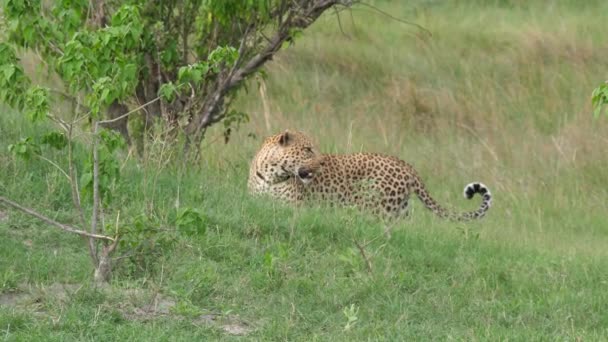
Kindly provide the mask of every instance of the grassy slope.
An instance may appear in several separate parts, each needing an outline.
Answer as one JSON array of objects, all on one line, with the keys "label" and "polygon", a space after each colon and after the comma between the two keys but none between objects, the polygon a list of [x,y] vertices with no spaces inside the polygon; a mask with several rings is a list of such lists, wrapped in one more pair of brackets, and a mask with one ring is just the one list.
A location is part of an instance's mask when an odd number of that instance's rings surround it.
[{"label": "grassy slope", "polygon": [[[242,129],[231,145],[210,145],[199,168],[180,170],[154,167],[158,154],[143,168],[127,162],[117,204],[124,218],[144,212],[152,220],[164,223],[179,194],[180,205],[198,207],[209,217],[209,227],[203,236],[180,239],[174,247],[164,249],[141,268],[123,262],[114,281],[115,294],[83,288],[65,303],[44,296],[33,306],[0,308],[0,333],[10,339],[154,339],[231,338],[215,328],[192,323],[192,313],[211,311],[236,314],[257,329],[249,336],[261,340],[497,339],[600,339],[608,336],[608,248],[606,148],[607,120],[592,121],[588,104],[590,90],[606,77],[608,44],[604,35],[608,4],[562,2],[514,8],[498,1],[494,7],[474,3],[404,6],[379,1],[375,3],[395,15],[418,22],[434,32],[432,40],[406,26],[362,10],[354,11],[355,27],[346,12],[341,18],[347,37],[341,34],[334,18],[329,16],[272,64],[267,82],[268,128],[264,120],[264,107],[255,86],[237,105],[252,113],[253,122]],[[436,198],[460,208],[473,208],[459,196],[463,184],[479,179],[492,187],[496,205],[485,220],[465,226],[436,220],[416,202],[412,218],[395,226],[390,240],[383,237],[383,224],[346,210],[319,208],[294,209],[248,198],[244,190],[248,161],[260,141],[245,137],[250,131],[260,136],[288,127],[313,132],[325,152],[380,151],[400,156],[416,165]],[[86,283],[90,278],[89,263],[80,240],[48,228],[11,210],[8,220],[0,221],[0,291],[6,293],[23,283],[43,288],[53,283]],[[42,161],[16,162],[0,149],[0,192],[68,222],[72,216],[62,176]],[[125,302],[118,293],[125,288],[157,289],[179,301],[178,315],[145,322],[125,320],[119,310]],[[0,116],[1,146],[38,131],[13,113]],[[373,270],[370,275],[353,241],[367,242]],[[345,306],[358,308],[356,326],[345,332]]]}]

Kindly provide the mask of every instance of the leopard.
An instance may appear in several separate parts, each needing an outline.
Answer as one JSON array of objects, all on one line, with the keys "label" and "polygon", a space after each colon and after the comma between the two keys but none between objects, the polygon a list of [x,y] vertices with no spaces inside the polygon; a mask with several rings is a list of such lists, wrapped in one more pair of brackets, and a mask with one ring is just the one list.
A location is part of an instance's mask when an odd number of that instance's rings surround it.
[{"label": "leopard", "polygon": [[440,218],[456,221],[467,221],[483,218],[492,204],[492,196],[489,188],[481,182],[471,182],[464,187],[464,197],[471,200],[475,194],[481,195],[481,204],[476,210],[462,212],[451,210],[439,204],[430,194],[418,173],[412,165],[396,157],[378,153],[324,154],[319,151],[311,137],[302,131],[286,130],[266,138],[250,163],[249,177],[247,183],[249,193],[253,195],[265,195],[290,204],[319,200],[343,206],[351,206],[386,217],[400,217],[409,216],[410,198],[413,194],[422,202],[424,206]]}]

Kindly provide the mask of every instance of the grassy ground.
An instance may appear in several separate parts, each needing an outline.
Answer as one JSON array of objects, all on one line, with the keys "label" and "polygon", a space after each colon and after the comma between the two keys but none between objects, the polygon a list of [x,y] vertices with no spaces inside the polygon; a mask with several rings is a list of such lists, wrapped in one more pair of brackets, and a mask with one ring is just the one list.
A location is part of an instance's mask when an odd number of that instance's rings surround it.
[{"label": "grassy ground", "polygon": [[[432,32],[432,36],[362,8],[341,14],[342,34],[335,16],[327,16],[270,65],[265,93],[253,86],[236,105],[252,114],[252,122],[242,128],[229,145],[211,144],[204,150],[201,165],[185,169],[164,165],[163,160],[173,152],[158,145],[155,153],[140,163],[127,159],[109,216],[120,210],[125,224],[144,214],[147,226],[169,229],[176,205],[200,209],[206,219],[205,233],[182,235],[168,242],[160,237],[144,246],[146,254],[121,261],[110,289],[90,288],[90,264],[81,239],[57,231],[16,212],[0,208],[0,336],[8,340],[178,340],[207,339],[300,340],[603,340],[608,338],[608,177],[608,119],[592,120],[589,92],[606,78],[608,45],[605,33],[608,4],[599,1],[577,2],[478,1],[416,2],[411,5],[380,1],[371,2],[395,16],[419,23]],[[414,164],[439,202],[461,209],[472,209],[477,203],[465,203],[460,194],[463,186],[472,180],[484,181],[495,194],[494,206],[485,220],[465,225],[443,222],[415,203],[412,218],[396,224],[389,239],[383,234],[386,225],[366,216],[343,209],[287,207],[247,197],[245,190],[248,162],[260,143],[260,137],[285,128],[300,129],[313,134],[324,152],[376,151],[396,155]],[[61,174],[42,160],[14,161],[3,146],[40,131],[12,112],[0,115],[0,193],[66,222],[74,221],[67,187]],[[357,244],[364,245],[369,264],[362,258]],[[244,337],[235,336],[234,325],[247,331]],[[207,139],[208,144],[220,136],[218,131]]]}]

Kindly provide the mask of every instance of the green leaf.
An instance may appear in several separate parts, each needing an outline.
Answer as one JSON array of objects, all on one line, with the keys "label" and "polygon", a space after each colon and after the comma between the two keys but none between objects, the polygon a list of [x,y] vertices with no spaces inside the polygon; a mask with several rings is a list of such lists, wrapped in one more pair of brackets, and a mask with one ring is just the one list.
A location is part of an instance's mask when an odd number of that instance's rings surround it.
[{"label": "green leaf", "polygon": [[219,72],[219,68],[221,64],[229,65],[233,65],[238,58],[238,51],[234,47],[228,46],[223,46],[218,47],[209,54],[208,61],[215,73]]},{"label": "green leaf", "polygon": [[178,69],[178,81],[182,82],[186,82],[190,72],[190,68],[189,66],[185,66]]},{"label": "green leaf", "polygon": [[82,188],[82,190],[85,190],[90,188],[92,189],[93,180],[93,176],[92,172],[86,172],[81,175],[80,184]]},{"label": "green leaf", "polygon": [[106,88],[104,88],[101,92],[100,99],[99,97],[100,102],[107,104],[108,104],[111,102],[109,97],[110,91],[110,89]]},{"label": "green leaf", "polygon": [[190,236],[195,235],[201,235],[205,233],[207,225],[207,220],[203,214],[196,210],[189,208],[181,208],[178,212],[176,217],[175,224],[178,230],[182,233]]},{"label": "green leaf", "polygon": [[196,84],[200,83],[201,82],[203,77],[203,73],[201,69],[199,68],[193,68],[191,72],[191,80]]},{"label": "green leaf", "polygon": [[27,91],[25,103],[25,107],[27,115],[33,122],[38,121],[46,117],[49,111],[48,94],[48,89],[39,86],[35,86]]},{"label": "green leaf", "polygon": [[40,154],[40,147],[35,143],[31,137],[26,137],[28,138],[23,138],[18,142],[14,144],[9,145],[8,150],[16,156],[21,158],[25,160],[29,160],[32,156],[36,154]]},{"label": "green leaf", "polygon": [[15,72],[15,65],[11,64],[10,64],[2,67],[2,71],[5,79],[10,80],[14,74]]},{"label": "green leaf", "polygon": [[[592,104],[594,108],[594,117],[600,117],[601,113],[604,106],[608,105],[608,84],[604,84],[595,89],[592,94]],[[608,115],[608,109],[607,112]]]},{"label": "green leaf", "polygon": [[17,59],[15,51],[12,46],[6,43],[2,42],[0,42],[0,65],[11,64],[16,63]]},{"label": "green leaf", "polygon": [[103,129],[99,134],[101,142],[106,149],[111,153],[120,148],[124,148],[127,144],[121,134],[113,130]]},{"label": "green leaf", "polygon": [[164,100],[168,102],[172,102],[175,98],[176,92],[177,94],[177,89],[175,85],[171,82],[161,85],[161,86],[159,90],[159,96]]},{"label": "green leaf", "polygon": [[66,147],[68,143],[68,140],[64,133],[60,132],[50,132],[43,136],[40,143],[48,145],[53,148],[60,150]]},{"label": "green leaf", "polygon": [[165,67],[170,68],[179,61],[179,54],[177,48],[177,44],[175,40],[170,40],[164,48],[163,52],[161,54],[161,59]]}]

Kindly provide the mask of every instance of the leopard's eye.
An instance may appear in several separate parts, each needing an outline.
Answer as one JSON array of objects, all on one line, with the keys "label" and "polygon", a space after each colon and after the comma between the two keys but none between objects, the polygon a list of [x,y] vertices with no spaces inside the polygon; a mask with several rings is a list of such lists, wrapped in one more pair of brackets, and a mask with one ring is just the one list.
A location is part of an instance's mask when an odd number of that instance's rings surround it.
[{"label": "leopard's eye", "polygon": [[312,153],[313,151],[311,147],[304,147],[304,150],[309,153]]}]

